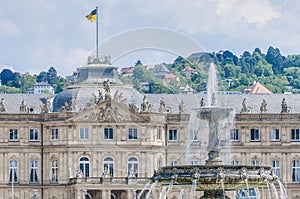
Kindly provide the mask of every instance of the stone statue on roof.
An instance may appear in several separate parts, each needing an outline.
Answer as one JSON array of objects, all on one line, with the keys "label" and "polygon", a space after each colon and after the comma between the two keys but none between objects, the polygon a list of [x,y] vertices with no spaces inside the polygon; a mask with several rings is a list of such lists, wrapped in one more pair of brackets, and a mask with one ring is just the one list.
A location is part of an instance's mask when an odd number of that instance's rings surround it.
[{"label": "stone statue on roof", "polygon": [[44,103],[41,107],[41,113],[49,113],[50,112],[51,104],[51,102],[49,96],[46,100],[45,105]]},{"label": "stone statue on roof", "polygon": [[200,103],[200,107],[203,107],[204,105],[204,98],[201,98]]},{"label": "stone statue on roof", "polygon": [[267,112],[267,104],[263,98],[263,101],[260,108],[260,112],[262,113],[263,112]]},{"label": "stone statue on roof", "polygon": [[142,112],[147,111],[148,111],[150,106],[151,106],[149,102],[146,97],[147,96],[144,96],[143,101],[141,105],[141,110]]},{"label": "stone statue on roof", "polygon": [[28,112],[28,108],[26,104],[24,99],[22,99],[21,104],[19,109],[21,113],[27,113]]},{"label": "stone statue on roof", "polygon": [[107,80],[103,82],[103,86],[106,93],[110,93],[111,92],[110,87],[110,81],[108,78]]},{"label": "stone statue on roof", "polygon": [[6,109],[7,105],[6,107],[6,103],[4,99],[5,98],[2,98],[0,104],[0,112],[4,112],[8,109]]},{"label": "stone statue on roof", "polygon": [[185,105],[182,99],[181,102],[180,101],[178,108],[179,106],[179,113],[184,113],[185,111]]},{"label": "stone statue on roof", "polygon": [[288,112],[287,107],[287,105],[284,97],[281,104],[281,113],[287,113]]},{"label": "stone statue on roof", "polygon": [[76,102],[74,97],[72,97],[69,107],[70,112],[71,111],[75,111],[76,107]]},{"label": "stone statue on roof", "polygon": [[165,112],[166,106],[164,99],[165,98],[161,98],[160,100],[160,104],[159,111],[161,113]]},{"label": "stone statue on roof", "polygon": [[247,112],[247,109],[246,98],[244,98],[242,104],[242,108],[241,113],[243,113]]}]

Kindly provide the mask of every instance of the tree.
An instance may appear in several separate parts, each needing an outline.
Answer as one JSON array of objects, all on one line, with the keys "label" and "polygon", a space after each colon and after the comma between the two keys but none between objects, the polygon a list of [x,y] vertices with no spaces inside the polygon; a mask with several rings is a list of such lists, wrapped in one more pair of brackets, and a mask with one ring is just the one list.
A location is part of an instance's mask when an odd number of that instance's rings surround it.
[{"label": "tree", "polygon": [[44,71],[43,71],[41,72],[40,72],[36,79],[37,79],[37,82],[47,82],[48,78],[48,73]]},{"label": "tree", "polygon": [[56,69],[54,67],[50,67],[48,70],[47,75],[47,79],[48,83],[52,85],[52,86],[57,83],[58,80],[57,73]]},{"label": "tree", "polygon": [[141,61],[141,60],[138,59],[136,63],[135,62],[135,66],[142,65],[143,65]]},{"label": "tree", "polygon": [[0,74],[1,76],[1,81],[2,85],[7,85],[7,82],[11,80],[13,80],[13,72],[9,69],[3,69]]},{"label": "tree", "polygon": [[279,74],[283,72],[282,67],[284,58],[281,54],[279,49],[277,47],[276,49],[271,46],[271,48],[270,46],[267,52],[266,59],[266,61],[271,64],[272,64],[272,67],[274,74]]},{"label": "tree", "polygon": [[33,87],[36,81],[36,77],[31,75],[27,72],[23,75],[22,75],[18,78],[21,86],[20,87],[21,92],[23,93],[27,93],[28,89]]},{"label": "tree", "polygon": [[67,81],[65,78],[60,77],[58,81],[57,80],[57,84],[56,84],[54,89],[56,94],[57,93],[58,93],[62,91]]},{"label": "tree", "polygon": [[150,83],[154,82],[154,75],[152,71],[145,69],[145,67],[141,65],[137,65],[133,73],[133,82],[134,88],[139,89],[139,84],[142,82],[146,82]]}]

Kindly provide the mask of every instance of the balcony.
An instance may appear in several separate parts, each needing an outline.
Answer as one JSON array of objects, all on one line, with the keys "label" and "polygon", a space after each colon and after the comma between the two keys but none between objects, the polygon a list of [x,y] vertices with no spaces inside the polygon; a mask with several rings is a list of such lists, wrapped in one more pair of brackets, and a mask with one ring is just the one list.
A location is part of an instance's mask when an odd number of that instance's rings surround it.
[{"label": "balcony", "polygon": [[96,177],[77,177],[73,178],[70,178],[70,184],[93,184],[112,185],[130,185],[134,184],[139,185],[143,185],[147,184],[150,180],[150,178],[146,177],[128,178],[130,177],[114,177],[110,178]]}]

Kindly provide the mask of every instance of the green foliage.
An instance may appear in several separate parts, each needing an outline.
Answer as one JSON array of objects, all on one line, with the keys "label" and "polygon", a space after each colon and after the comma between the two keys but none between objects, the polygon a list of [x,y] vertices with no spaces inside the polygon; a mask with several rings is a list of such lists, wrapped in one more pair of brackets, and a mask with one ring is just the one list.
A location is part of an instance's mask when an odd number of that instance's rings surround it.
[{"label": "green foliage", "polygon": [[27,72],[26,73],[18,78],[18,79],[20,83],[20,89],[22,93],[27,93],[28,89],[33,87],[36,81],[36,77],[31,75]]},{"label": "green foliage", "polygon": [[59,78],[58,78],[56,69],[54,67],[50,67],[48,70],[47,75],[47,82],[51,85],[53,85],[57,83]]},{"label": "green foliage", "polygon": [[2,86],[0,86],[0,93],[20,93],[21,92],[19,88],[11,87],[4,85]]},{"label": "green foliage", "polygon": [[132,79],[133,77],[133,82],[134,88],[138,89],[139,91],[140,87],[140,83],[142,82],[146,82],[150,83],[154,82],[154,75],[152,71],[146,69],[144,66],[140,65],[136,65],[133,74]]},{"label": "green foliage", "polygon": [[172,94],[175,92],[172,89],[158,82],[156,82],[152,84],[150,89],[150,93],[154,93],[156,94],[161,93]]},{"label": "green foliage", "polygon": [[58,76],[58,80],[57,83],[53,85],[55,92],[56,93],[58,93],[62,91],[65,86],[65,85],[67,81],[65,78],[59,77]]},{"label": "green foliage", "polygon": [[43,71],[42,72],[41,71],[37,77],[37,82],[47,82],[48,80],[48,76],[47,72]]}]

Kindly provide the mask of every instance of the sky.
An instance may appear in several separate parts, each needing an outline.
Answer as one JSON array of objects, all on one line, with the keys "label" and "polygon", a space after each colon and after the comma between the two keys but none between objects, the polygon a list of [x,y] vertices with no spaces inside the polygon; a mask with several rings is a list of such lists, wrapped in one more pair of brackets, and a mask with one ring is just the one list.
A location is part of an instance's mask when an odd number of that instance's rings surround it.
[{"label": "sky", "polygon": [[[104,54],[111,53],[112,64],[122,67],[133,65],[139,59],[145,64],[152,64],[162,62],[170,62],[178,55],[189,55],[179,51],[190,46],[190,52],[198,50],[193,45],[198,45],[200,51],[217,52],[221,50],[229,50],[239,56],[245,51],[253,52],[256,47],[260,48],[262,52],[266,53],[269,46],[278,47],[283,55],[300,54],[300,25],[299,21],[300,15],[300,1],[293,0],[187,0],[66,0],[0,0],[0,70],[4,67],[17,72],[37,74],[42,71],[46,71],[53,65],[61,76],[70,75],[78,67],[83,65],[89,55],[95,51],[96,22],[90,22],[84,17],[99,5],[99,51]],[[105,45],[115,50],[124,47],[128,49],[114,54],[110,51],[105,51]],[[164,45],[167,40],[168,46]],[[148,43],[154,42],[152,46]]]}]

